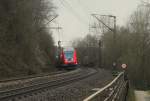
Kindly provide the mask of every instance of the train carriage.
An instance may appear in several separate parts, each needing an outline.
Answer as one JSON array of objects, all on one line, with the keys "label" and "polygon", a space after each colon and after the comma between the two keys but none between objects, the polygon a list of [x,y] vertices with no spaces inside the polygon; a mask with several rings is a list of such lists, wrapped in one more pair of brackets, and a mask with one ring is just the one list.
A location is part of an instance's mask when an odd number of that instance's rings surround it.
[{"label": "train carriage", "polygon": [[78,65],[77,56],[76,49],[72,47],[66,47],[62,48],[59,55],[60,55],[59,58],[58,62],[59,61],[58,63],[59,67],[69,68],[70,69]]}]

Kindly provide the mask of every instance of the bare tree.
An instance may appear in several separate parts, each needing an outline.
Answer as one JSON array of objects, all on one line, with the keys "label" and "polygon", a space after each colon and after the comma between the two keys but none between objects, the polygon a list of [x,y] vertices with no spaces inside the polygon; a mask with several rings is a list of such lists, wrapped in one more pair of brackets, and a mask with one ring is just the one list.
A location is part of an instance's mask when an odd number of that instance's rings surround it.
[{"label": "bare tree", "polygon": [[74,42],[74,47],[78,48],[77,49],[77,53],[79,61],[81,65],[91,66],[95,66],[98,65],[98,55],[97,55],[99,51],[98,41],[95,35],[89,35],[91,34],[87,35],[84,39],[76,39]]},{"label": "bare tree", "polygon": [[[149,65],[150,65],[150,42],[150,32],[149,27],[150,29],[150,22],[149,24],[150,18],[150,8],[146,6],[142,6],[140,5],[137,9],[131,16],[126,27],[122,27],[117,29],[118,31],[116,35],[116,45],[115,43],[116,50],[117,64],[118,68],[120,68],[122,63],[126,63],[128,66],[128,70],[130,77],[132,83],[137,87],[142,87],[140,88],[147,87],[150,85],[149,75],[150,73]],[[102,36],[104,48],[103,49],[103,58],[105,67],[109,67],[110,69],[113,59],[112,55],[113,56],[114,56],[112,50],[114,45],[113,44],[113,37],[112,33],[106,32],[108,33],[104,33],[103,38]]]},{"label": "bare tree", "polygon": [[[1,11],[0,18],[0,49],[1,47],[0,54],[0,73],[1,77],[9,76],[24,75],[42,72],[42,68],[45,67],[46,61],[50,61],[48,57],[48,50],[53,50],[53,40],[47,29],[43,28],[47,26],[45,24],[48,18],[50,18],[50,14],[53,12],[54,8],[52,2],[48,2],[45,0],[28,0],[30,1],[22,0],[1,0],[0,3],[0,13]],[[52,52],[49,53],[52,54]]]}]

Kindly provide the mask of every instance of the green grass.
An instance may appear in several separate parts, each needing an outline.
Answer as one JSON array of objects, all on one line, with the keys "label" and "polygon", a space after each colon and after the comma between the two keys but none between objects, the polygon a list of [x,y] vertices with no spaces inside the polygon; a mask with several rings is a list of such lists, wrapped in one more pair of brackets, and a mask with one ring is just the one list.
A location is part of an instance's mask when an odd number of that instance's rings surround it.
[{"label": "green grass", "polygon": [[127,101],[135,101],[134,89],[130,88],[128,94]]}]

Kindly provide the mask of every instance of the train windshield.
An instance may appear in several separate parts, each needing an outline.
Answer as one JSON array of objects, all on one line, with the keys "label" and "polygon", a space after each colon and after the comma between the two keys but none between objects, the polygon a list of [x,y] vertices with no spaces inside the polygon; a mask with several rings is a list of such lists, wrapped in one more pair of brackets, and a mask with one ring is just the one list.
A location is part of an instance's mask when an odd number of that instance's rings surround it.
[{"label": "train windshield", "polygon": [[69,59],[69,58],[73,58],[73,51],[65,51],[64,53],[66,58]]}]

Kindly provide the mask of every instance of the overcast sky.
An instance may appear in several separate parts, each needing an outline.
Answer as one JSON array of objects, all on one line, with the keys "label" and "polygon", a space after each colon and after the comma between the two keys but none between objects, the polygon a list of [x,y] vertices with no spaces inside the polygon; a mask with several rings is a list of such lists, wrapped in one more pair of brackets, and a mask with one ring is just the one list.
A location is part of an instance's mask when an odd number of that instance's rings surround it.
[{"label": "overcast sky", "polygon": [[[64,41],[69,41],[75,38],[82,37],[84,37],[89,31],[89,23],[93,22],[92,21],[92,17],[89,15],[93,13],[104,14],[109,14],[117,16],[117,25],[125,25],[131,13],[136,9],[138,4],[140,4],[141,0],[53,0],[54,4],[57,8],[56,12],[60,16],[56,19],[58,23],[57,24],[54,24],[54,26],[58,26],[58,24],[63,28],[59,33],[60,33],[60,39]],[[58,41],[58,32],[54,30],[53,35],[56,41]]]}]

